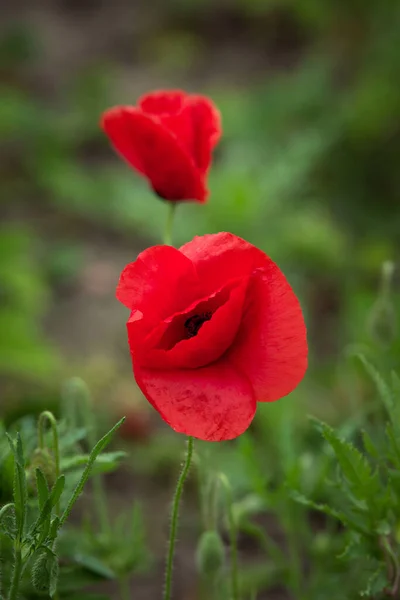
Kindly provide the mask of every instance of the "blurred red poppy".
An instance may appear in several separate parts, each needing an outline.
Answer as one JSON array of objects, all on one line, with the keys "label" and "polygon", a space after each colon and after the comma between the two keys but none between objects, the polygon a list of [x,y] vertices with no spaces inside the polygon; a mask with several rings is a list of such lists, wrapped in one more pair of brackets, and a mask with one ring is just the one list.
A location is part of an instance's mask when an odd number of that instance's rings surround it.
[{"label": "blurred red poppy", "polygon": [[229,232],[195,238],[178,250],[169,246],[157,246],[149,248],[123,270],[117,290],[117,298],[132,311],[127,324],[129,342],[135,378],[144,395],[174,430],[205,440],[217,441],[235,438],[247,429],[255,414],[257,401],[274,401],[290,393],[302,379],[307,367],[307,350],[306,329],[300,305],[284,275],[273,261],[253,245]]},{"label": "blurred red poppy", "polygon": [[106,111],[102,116],[101,125],[116,150],[138,173],[147,178],[155,193],[162,198],[169,201],[195,200],[204,203],[208,194],[206,180],[212,157],[212,151],[221,136],[220,114],[210,99],[199,95],[191,95],[179,90],[153,92],[141,97],[136,106],[117,106]]}]

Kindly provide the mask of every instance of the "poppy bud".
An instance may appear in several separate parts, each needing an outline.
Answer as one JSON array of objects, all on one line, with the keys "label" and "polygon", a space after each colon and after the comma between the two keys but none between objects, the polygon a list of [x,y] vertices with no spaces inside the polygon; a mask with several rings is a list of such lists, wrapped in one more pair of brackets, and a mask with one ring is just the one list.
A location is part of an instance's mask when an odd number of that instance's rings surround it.
[{"label": "poppy bud", "polygon": [[214,530],[210,530],[203,533],[200,538],[197,548],[196,555],[196,563],[199,573],[206,578],[213,578],[219,574],[223,567],[225,562],[225,550],[223,542],[218,532]]},{"label": "poppy bud", "polygon": [[116,106],[105,111],[101,120],[101,126],[116,151],[138,174],[147,179],[154,193],[161,199],[172,202],[193,200],[203,203],[208,198],[207,178],[212,159],[212,153],[221,136],[221,121],[219,112],[211,100],[204,96],[188,94],[180,90],[165,90],[148,93],[140,98],[136,106]]},{"label": "poppy bud", "polygon": [[59,572],[59,568],[57,556],[50,550],[46,548],[44,551],[41,551],[33,565],[31,574],[33,587],[38,592],[47,594],[53,597],[56,591]]},{"label": "poppy bud", "polygon": [[47,448],[37,448],[33,453],[30,464],[27,471],[27,476],[28,484],[32,491],[36,494],[36,469],[40,468],[50,489],[53,486],[56,480],[56,470],[54,457]]}]

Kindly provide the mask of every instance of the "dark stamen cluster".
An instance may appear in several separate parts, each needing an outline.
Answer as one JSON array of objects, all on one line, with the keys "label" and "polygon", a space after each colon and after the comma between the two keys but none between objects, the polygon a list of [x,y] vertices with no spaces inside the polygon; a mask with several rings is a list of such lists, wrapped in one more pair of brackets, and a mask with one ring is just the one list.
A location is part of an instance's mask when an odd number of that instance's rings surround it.
[{"label": "dark stamen cluster", "polygon": [[208,311],[198,315],[194,315],[185,321],[184,325],[186,332],[186,337],[189,338],[196,336],[201,327],[203,323],[210,320],[212,316],[212,312]]}]

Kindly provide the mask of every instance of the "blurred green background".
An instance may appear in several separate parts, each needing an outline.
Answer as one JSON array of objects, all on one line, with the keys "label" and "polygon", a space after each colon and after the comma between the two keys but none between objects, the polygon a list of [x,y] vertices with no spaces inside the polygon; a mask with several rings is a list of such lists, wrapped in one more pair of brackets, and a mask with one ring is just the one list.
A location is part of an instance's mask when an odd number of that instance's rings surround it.
[{"label": "blurred green background", "polygon": [[[177,87],[211,96],[222,112],[224,134],[210,176],[211,197],[207,205],[183,204],[177,214],[174,236],[177,245],[203,233],[230,230],[262,248],[281,266],[301,299],[308,325],[311,355],[309,372],[297,391],[277,405],[261,407],[255,424],[267,428],[293,417],[297,430],[307,430],[308,412],[338,424],[362,410],[369,398],[369,388],[347,356],[354,343],[386,371],[399,366],[400,346],[396,328],[400,310],[398,268],[390,276],[390,303],[381,270],[385,261],[398,262],[400,247],[400,4],[392,0],[224,0],[116,1],[76,0],[17,1],[3,10],[0,50],[1,225],[0,230],[0,411],[8,423],[23,414],[57,406],[62,380],[76,374],[87,380],[96,402],[113,418],[128,413],[125,436],[136,443],[143,470],[151,470],[158,456],[155,435],[161,424],[137,391],[133,380],[125,332],[126,311],[113,297],[120,270],[148,245],[160,242],[167,207],[152,196],[145,183],[116,157],[98,126],[101,111],[114,104],[134,104],[139,95],[152,89]],[[174,450],[183,440],[175,437]]]}]

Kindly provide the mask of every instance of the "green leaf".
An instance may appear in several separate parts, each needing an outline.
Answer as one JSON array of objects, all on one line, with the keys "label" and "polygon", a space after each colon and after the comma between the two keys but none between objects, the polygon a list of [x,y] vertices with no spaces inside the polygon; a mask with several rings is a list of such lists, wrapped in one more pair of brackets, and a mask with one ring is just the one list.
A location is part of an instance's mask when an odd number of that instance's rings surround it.
[{"label": "green leaf", "polygon": [[15,506],[12,502],[2,507],[0,511],[0,531],[2,531],[9,537],[13,540],[15,540],[17,533],[16,519]]},{"label": "green leaf", "polygon": [[333,429],[321,421],[320,425],[323,436],[331,446],[336,456],[344,476],[349,484],[354,495],[361,500],[371,498],[380,491],[381,487],[377,472],[373,474],[370,465],[365,457],[350,443],[340,438]]},{"label": "green leaf", "polygon": [[390,525],[387,521],[383,521],[383,520],[379,522],[376,528],[376,532],[380,535],[382,536],[386,536],[390,535],[391,531],[391,529]]},{"label": "green leaf", "polygon": [[386,434],[388,441],[390,456],[393,460],[396,465],[400,467],[400,448],[398,439],[395,433],[394,428],[392,424],[388,424],[386,428]]},{"label": "green leaf", "polygon": [[24,462],[25,463],[23,450],[22,441],[21,437],[19,433],[17,433],[16,446],[16,450],[18,461],[21,466],[24,466]]},{"label": "green leaf", "polygon": [[29,532],[29,537],[33,538],[40,532],[41,534],[39,539],[39,543],[42,543],[48,534],[50,527],[50,522],[52,510],[57,503],[58,503],[64,489],[65,483],[65,476],[61,475],[57,480],[52,489],[49,496],[44,505],[36,521],[32,526]]},{"label": "green leaf", "polygon": [[353,533],[349,541],[343,551],[338,556],[339,559],[344,561],[365,559],[366,552],[365,548],[365,544],[363,544],[364,538],[357,533]]},{"label": "green leaf", "polygon": [[116,578],[116,574],[106,565],[101,561],[94,556],[89,555],[81,553],[77,553],[73,555],[73,559],[76,564],[78,564],[94,574],[98,575],[104,579],[112,580]]},{"label": "green leaf", "polygon": [[370,533],[361,521],[357,521],[354,515],[351,516],[341,511],[335,509],[326,504],[317,503],[306,497],[296,490],[292,490],[290,494],[293,500],[303,505],[323,513],[340,521],[347,527],[369,537]]},{"label": "green leaf", "polygon": [[36,481],[38,496],[39,507],[40,511],[42,511],[46,502],[49,497],[49,491],[46,479],[42,471],[38,467],[36,470]]},{"label": "green leaf", "polygon": [[397,374],[396,372],[392,371],[391,374],[391,378],[393,391],[395,395],[397,395],[400,399],[400,378]]},{"label": "green leaf", "polygon": [[37,558],[32,568],[32,575],[31,573],[33,587],[37,592],[44,593],[48,593],[51,598],[56,594],[59,572],[58,556],[47,546],[43,546],[39,549]]},{"label": "green leaf", "polygon": [[379,395],[387,410],[390,416],[392,414],[392,410],[394,406],[394,400],[392,392],[390,388],[375,366],[368,361],[365,356],[361,354],[356,354],[357,358],[360,360],[371,379],[374,383]]},{"label": "green leaf", "polygon": [[27,508],[27,485],[23,452],[22,441],[19,433],[17,433],[17,440],[15,446],[11,437],[7,433],[6,435],[10,445],[10,447],[14,457],[14,498],[16,519],[17,531],[17,536],[20,541],[23,539]]},{"label": "green leaf", "polygon": [[49,538],[50,542],[52,542],[56,539],[57,535],[60,525],[60,519],[57,515],[51,522],[49,533]]},{"label": "green leaf", "polygon": [[59,440],[60,447],[60,451],[65,453],[66,451],[71,449],[75,449],[77,443],[81,441],[86,438],[87,434],[86,428],[82,427],[75,429],[71,430],[71,426],[64,423],[66,422],[61,422],[60,429],[60,442]]},{"label": "green leaf", "polygon": [[[98,456],[93,467],[93,473],[103,473],[114,470],[119,465],[120,461],[126,457],[128,453],[121,451],[115,451],[117,452],[104,453]],[[64,473],[86,465],[90,455],[86,454],[80,454],[72,457],[64,458],[61,462],[61,469]]]},{"label": "green leaf", "polygon": [[364,429],[362,432],[363,444],[365,449],[369,454],[372,457],[378,461],[382,459],[382,455],[381,454],[375,445],[370,436]]},{"label": "green leaf", "polygon": [[375,598],[377,595],[382,593],[388,584],[387,572],[385,564],[380,564],[378,568],[373,572],[368,581],[367,586],[364,590],[360,592],[360,596],[365,597],[370,597]]},{"label": "green leaf", "polygon": [[70,565],[65,564],[60,570],[58,588],[61,597],[66,599],[71,594],[82,594],[82,590],[85,590],[102,580],[99,576],[76,564]]},{"label": "green leaf", "polygon": [[60,476],[55,483],[51,491],[49,500],[50,500],[52,507],[56,506],[56,505],[59,501],[64,490],[65,484],[65,477],[64,475],[60,475]]},{"label": "green leaf", "polygon": [[125,419],[124,417],[102,438],[97,443],[91,452],[86,466],[84,471],[60,520],[60,527],[65,523],[76,501],[82,492],[85,484],[90,476],[93,466],[97,458],[102,451],[108,444],[117,429],[121,426]]}]

